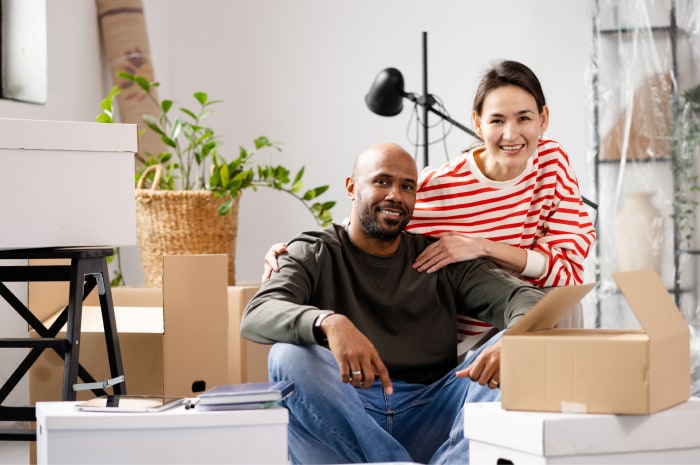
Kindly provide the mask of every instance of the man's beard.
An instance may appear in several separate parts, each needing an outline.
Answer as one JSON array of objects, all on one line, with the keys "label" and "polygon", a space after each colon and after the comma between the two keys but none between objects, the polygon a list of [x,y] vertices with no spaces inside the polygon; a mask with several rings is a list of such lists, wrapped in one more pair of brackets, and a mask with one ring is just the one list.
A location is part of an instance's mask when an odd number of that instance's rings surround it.
[{"label": "man's beard", "polygon": [[[363,231],[372,237],[384,241],[394,240],[403,231],[410,220],[410,218],[405,218],[396,229],[389,230],[387,231],[383,230],[376,219],[376,214],[371,214],[375,211],[374,210],[360,212],[359,218]],[[402,207],[397,207],[402,209]],[[398,220],[396,222],[398,225]]]}]

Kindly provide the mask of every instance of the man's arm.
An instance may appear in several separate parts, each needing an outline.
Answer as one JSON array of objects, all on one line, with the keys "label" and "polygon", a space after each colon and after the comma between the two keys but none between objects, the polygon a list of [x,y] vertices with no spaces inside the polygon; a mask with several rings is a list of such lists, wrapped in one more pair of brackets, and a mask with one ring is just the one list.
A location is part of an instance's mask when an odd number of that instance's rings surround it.
[{"label": "man's arm", "polygon": [[304,262],[312,251],[309,245],[304,243],[295,243],[295,255],[285,254],[279,257],[280,270],[269,279],[263,282],[261,288],[246,306],[241,322],[241,334],[246,338],[255,342],[266,344],[277,342],[284,342],[298,344],[309,344],[316,343],[313,324],[316,318],[331,309],[322,309],[310,304],[315,277],[315,269]]},{"label": "man's arm", "polygon": [[[490,323],[500,330],[511,326],[518,320],[544,296],[544,292],[540,289],[511,275],[492,262],[485,260],[477,266],[465,273],[462,277],[459,296],[464,299],[460,307],[465,309],[470,316],[474,316]],[[468,377],[482,385],[487,385],[492,388],[500,387],[500,349],[501,345],[500,340],[495,344],[485,348],[473,362],[465,369],[457,372],[457,377]]]},{"label": "man's arm", "polygon": [[457,290],[456,295],[458,300],[457,307],[466,315],[488,322],[500,330],[511,326],[544,296],[544,292],[539,288],[510,274],[495,263],[488,259],[476,259],[470,263],[457,264],[452,276],[456,281]]}]

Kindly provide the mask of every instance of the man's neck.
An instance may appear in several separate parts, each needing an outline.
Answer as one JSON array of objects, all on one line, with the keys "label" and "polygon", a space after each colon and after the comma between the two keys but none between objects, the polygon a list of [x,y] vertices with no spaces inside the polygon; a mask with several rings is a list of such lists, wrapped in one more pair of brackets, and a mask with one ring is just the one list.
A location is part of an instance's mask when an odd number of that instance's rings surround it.
[{"label": "man's neck", "polygon": [[368,254],[382,257],[391,256],[397,251],[401,241],[401,234],[392,239],[380,239],[372,236],[366,233],[358,222],[352,222],[346,229],[352,243],[359,249]]}]

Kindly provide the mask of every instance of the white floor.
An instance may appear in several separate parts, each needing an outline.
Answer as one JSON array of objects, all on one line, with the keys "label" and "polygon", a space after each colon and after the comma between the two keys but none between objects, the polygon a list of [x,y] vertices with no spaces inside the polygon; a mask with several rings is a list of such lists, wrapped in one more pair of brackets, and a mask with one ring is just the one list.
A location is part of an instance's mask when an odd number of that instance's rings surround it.
[{"label": "white floor", "polygon": [[29,445],[34,443],[22,441],[0,441],[0,465],[5,465],[9,464],[14,465],[28,465],[30,462],[29,455]]}]

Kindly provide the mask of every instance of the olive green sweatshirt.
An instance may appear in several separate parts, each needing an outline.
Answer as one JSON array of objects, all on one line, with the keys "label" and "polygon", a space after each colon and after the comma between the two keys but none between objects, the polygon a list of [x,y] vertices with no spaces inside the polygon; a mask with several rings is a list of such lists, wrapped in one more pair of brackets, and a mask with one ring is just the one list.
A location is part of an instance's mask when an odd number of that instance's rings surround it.
[{"label": "olive green sweatshirt", "polygon": [[246,307],[241,325],[241,332],[244,337],[260,343],[284,342],[298,344],[316,344],[313,332],[313,321],[323,311],[332,311],[346,315],[375,346],[388,369],[391,378],[413,383],[427,384],[437,380],[456,366],[456,315],[460,313],[485,321],[500,329],[511,325],[545,295],[542,291],[507,273],[490,260],[478,259],[452,264],[434,273],[418,272],[411,265],[422,250],[435,239],[402,232],[399,248],[393,256],[379,257],[367,254],[353,245],[342,225],[332,225],[324,230],[302,233],[287,244],[288,253],[278,256],[280,271],[267,280]]}]

